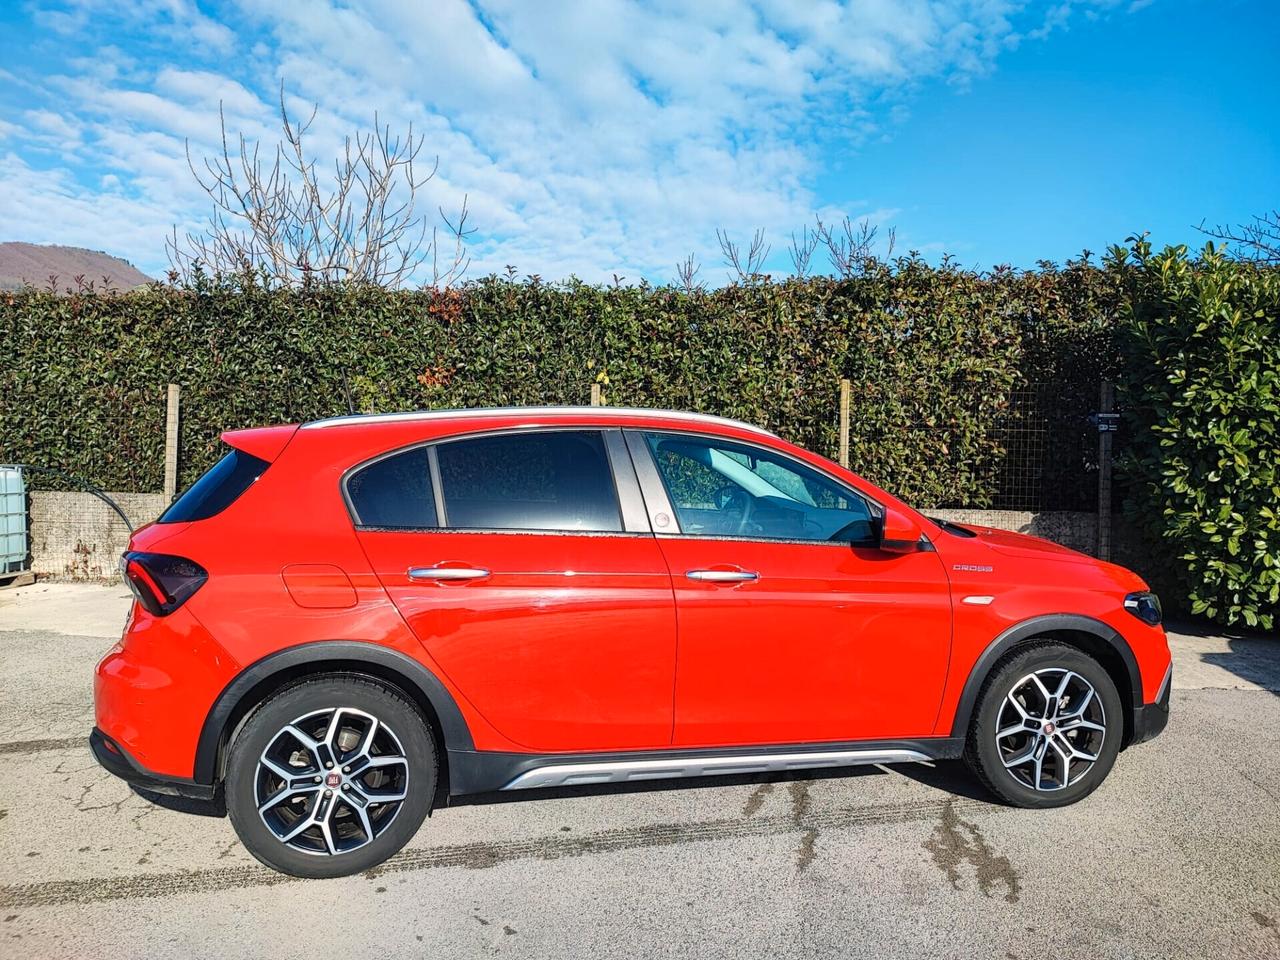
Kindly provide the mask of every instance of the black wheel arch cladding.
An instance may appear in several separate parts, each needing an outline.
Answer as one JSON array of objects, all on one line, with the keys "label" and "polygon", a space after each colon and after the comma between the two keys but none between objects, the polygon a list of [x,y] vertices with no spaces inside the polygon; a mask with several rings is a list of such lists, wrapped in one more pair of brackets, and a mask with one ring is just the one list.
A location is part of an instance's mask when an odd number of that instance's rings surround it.
[{"label": "black wheel arch cladding", "polygon": [[360,674],[395,686],[424,712],[437,738],[441,760],[447,750],[474,750],[470,731],[456,702],[438,678],[419,662],[393,649],[369,642],[335,640],[306,643],[276,651],[245,668],[223,689],[205,719],[197,745],[193,774],[194,783],[211,784],[223,778],[226,749],[232,734],[256,706],[288,684],[318,675],[343,672]]},{"label": "black wheel arch cladding", "polygon": [[1114,682],[1121,699],[1125,721],[1125,741],[1132,737],[1133,710],[1142,706],[1141,676],[1135,656],[1123,636],[1106,624],[1093,618],[1076,614],[1053,614],[1029,618],[1006,629],[987,646],[975,662],[964,685],[956,710],[951,731],[952,736],[963,736],[971,725],[985,681],[1000,662],[1011,652],[1032,639],[1053,640],[1076,648],[1098,660]]}]

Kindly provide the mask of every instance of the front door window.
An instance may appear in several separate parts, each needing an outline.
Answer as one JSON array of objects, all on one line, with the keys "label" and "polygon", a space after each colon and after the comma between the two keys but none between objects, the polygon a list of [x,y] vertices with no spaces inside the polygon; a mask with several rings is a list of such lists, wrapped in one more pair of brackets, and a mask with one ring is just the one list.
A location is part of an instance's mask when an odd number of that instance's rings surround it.
[{"label": "front door window", "polygon": [[834,541],[872,544],[876,542],[876,518],[869,504],[860,495],[801,463],[760,448],[724,440],[673,434],[650,433],[645,436],[684,535],[811,541]]}]

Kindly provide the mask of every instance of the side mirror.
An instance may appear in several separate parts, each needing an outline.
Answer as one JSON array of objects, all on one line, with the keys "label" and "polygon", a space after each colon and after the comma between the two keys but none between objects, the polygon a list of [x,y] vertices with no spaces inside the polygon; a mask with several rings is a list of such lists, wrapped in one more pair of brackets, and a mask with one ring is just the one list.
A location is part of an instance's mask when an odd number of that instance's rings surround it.
[{"label": "side mirror", "polygon": [[890,506],[885,506],[879,548],[886,552],[903,554],[915,552],[919,549],[919,543],[924,531],[917,522],[906,514]]}]

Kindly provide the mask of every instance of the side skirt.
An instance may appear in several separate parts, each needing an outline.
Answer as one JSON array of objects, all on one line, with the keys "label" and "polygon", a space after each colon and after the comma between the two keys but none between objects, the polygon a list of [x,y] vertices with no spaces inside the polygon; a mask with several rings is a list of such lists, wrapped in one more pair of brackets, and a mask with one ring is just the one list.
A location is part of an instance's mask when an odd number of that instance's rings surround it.
[{"label": "side skirt", "polygon": [[448,750],[450,794],[455,795],[570,786],[726,775],[738,775],[909,762],[924,762],[959,758],[963,750],[962,738],[926,738],[913,740],[863,741],[844,743],[804,744],[580,754],[534,754],[457,750]]}]

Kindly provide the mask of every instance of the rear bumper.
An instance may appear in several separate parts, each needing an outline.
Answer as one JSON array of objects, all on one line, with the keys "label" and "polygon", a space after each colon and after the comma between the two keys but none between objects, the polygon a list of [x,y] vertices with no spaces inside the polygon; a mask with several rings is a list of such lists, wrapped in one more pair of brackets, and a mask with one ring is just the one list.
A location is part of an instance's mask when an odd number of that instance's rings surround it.
[{"label": "rear bumper", "polygon": [[1152,739],[1165,729],[1169,719],[1172,679],[1172,664],[1171,662],[1160,688],[1155,702],[1134,708],[1133,725],[1133,734],[1130,741],[1131,745]]},{"label": "rear bumper", "polygon": [[108,737],[95,726],[89,737],[90,748],[98,761],[107,771],[140,789],[154,793],[200,800],[213,800],[215,788],[211,785],[197,783],[191,780],[153,773],[136,762],[123,747]]},{"label": "rear bumper", "polygon": [[184,606],[166,617],[151,617],[136,602],[122,638],[99,662],[94,675],[95,727],[129,759],[132,765],[164,780],[192,778],[199,736],[212,704],[239,667]]}]

